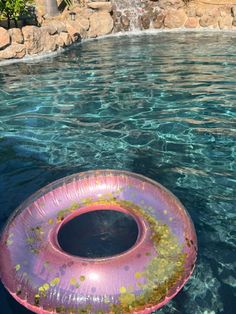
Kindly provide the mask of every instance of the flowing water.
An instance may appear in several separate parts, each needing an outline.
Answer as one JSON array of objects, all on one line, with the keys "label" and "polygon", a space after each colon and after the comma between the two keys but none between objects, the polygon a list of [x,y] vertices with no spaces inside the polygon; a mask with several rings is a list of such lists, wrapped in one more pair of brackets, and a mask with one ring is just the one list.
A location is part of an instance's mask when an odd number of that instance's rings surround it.
[{"label": "flowing water", "polygon": [[129,26],[129,30],[131,31],[135,31],[140,29],[139,20],[139,18],[143,15],[145,6],[145,1],[135,0],[117,0],[115,1],[111,1],[114,2],[113,5],[114,7],[115,5],[116,10],[120,12],[123,15],[128,17],[130,25]]},{"label": "flowing water", "polygon": [[[163,314],[180,313],[208,314],[221,313],[233,314],[236,307],[235,296],[235,267],[236,263],[235,244],[236,170],[236,35],[232,33],[165,33],[137,36],[114,37],[85,42],[59,56],[38,62],[14,64],[0,67],[0,228],[4,224],[12,211],[33,192],[56,179],[80,171],[103,168],[123,169],[140,173],[160,182],[174,193],[188,209],[196,228],[199,242],[199,255],[195,272],[182,291],[166,306],[157,313]],[[1,285],[0,290],[1,299],[0,314],[22,314],[31,313],[15,302]]]}]

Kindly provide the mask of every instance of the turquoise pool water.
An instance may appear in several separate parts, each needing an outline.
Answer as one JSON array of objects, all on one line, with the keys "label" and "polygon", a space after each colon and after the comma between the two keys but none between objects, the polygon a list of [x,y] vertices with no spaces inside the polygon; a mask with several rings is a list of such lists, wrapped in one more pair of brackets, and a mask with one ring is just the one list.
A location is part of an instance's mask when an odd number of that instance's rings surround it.
[{"label": "turquoise pool water", "polygon": [[[175,299],[157,313],[206,314],[222,313],[233,314],[236,307],[235,295],[236,255],[235,250],[236,162],[236,33],[158,33],[153,35],[115,37],[91,41],[73,48],[59,56],[38,62],[22,63],[0,67],[0,228],[4,225],[11,212],[29,195],[53,180],[73,173],[92,169],[105,168],[123,169],[140,173],[158,181],[172,191],[188,209],[196,227],[199,244],[199,255],[196,269],[191,279]],[[1,305],[0,314],[23,314],[30,313],[14,301],[0,285]]]}]

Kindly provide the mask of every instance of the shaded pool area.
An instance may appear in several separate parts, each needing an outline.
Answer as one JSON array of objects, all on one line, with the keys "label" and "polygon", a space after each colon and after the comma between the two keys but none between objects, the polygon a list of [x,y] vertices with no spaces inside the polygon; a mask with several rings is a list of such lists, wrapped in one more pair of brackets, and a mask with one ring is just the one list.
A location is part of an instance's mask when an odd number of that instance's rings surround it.
[{"label": "shaded pool area", "polygon": [[[182,313],[207,314],[222,313],[233,314],[236,307],[235,294],[236,255],[235,247],[236,167],[236,34],[230,33],[163,33],[135,36],[112,37],[86,42],[57,57],[37,62],[16,64],[0,67],[0,229],[4,225],[11,212],[28,196],[48,183],[72,173],[94,169],[124,169],[145,175],[163,184],[179,198],[190,213],[196,228],[199,244],[199,255],[196,269],[192,277],[180,293],[166,306],[157,312],[161,314]],[[25,314],[30,313],[14,301],[0,285],[1,307],[3,314]]]}]

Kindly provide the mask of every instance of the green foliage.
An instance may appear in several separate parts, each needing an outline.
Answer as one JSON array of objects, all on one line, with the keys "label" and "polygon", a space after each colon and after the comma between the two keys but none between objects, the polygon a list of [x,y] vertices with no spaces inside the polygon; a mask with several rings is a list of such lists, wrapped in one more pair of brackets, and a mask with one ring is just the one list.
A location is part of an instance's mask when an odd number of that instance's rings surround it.
[{"label": "green foliage", "polygon": [[30,0],[0,0],[0,17],[3,19],[7,19],[8,21],[8,26],[11,19],[17,21],[22,14],[26,14],[27,16],[29,5],[34,1]]}]

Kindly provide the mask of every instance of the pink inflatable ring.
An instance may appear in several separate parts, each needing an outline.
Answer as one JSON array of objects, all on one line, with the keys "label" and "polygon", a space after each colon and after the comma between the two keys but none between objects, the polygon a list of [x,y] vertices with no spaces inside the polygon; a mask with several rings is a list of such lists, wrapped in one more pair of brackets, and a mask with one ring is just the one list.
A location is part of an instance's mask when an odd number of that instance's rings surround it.
[{"label": "pink inflatable ring", "polygon": [[[1,257],[0,262],[0,274],[2,282],[13,297],[20,303],[36,313],[44,314],[53,313],[107,313],[111,314],[138,313],[149,313],[161,307],[177,294],[189,278],[193,270],[196,259],[197,244],[195,231],[190,218],[185,209],[178,199],[161,185],[143,176],[123,171],[107,170],[91,171],[73,175],[54,182],[38,191],[27,200],[13,213],[2,234],[0,242]],[[62,249],[58,240],[58,233],[70,221],[83,214],[100,210],[112,210],[129,216],[135,221],[138,227],[138,236],[133,246],[125,251],[111,256],[96,258],[83,257],[72,255]],[[71,239],[71,243],[76,240],[79,244],[80,239]]]}]

